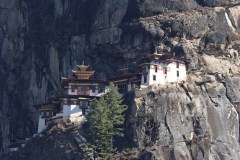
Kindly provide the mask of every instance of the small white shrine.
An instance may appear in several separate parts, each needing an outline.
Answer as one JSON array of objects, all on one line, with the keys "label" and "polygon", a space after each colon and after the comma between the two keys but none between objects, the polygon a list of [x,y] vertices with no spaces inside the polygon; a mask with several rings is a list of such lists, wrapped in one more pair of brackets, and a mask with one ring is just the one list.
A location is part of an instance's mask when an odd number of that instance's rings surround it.
[{"label": "small white shrine", "polygon": [[154,54],[149,57],[142,60],[141,60],[139,65],[142,67],[141,86],[142,87],[146,87],[150,85],[157,84],[164,84],[172,82],[177,82],[184,81],[186,78],[186,67],[184,59],[178,58],[174,56],[170,55],[164,55],[166,56],[155,54]]},{"label": "small white shrine", "polygon": [[46,102],[48,103],[38,104],[40,105],[35,105],[34,107],[39,110],[40,114],[39,113],[38,128],[38,133],[44,131],[42,130],[46,129],[47,125],[47,119],[53,116],[54,116],[55,109],[56,109],[54,104],[51,103],[53,102]]}]

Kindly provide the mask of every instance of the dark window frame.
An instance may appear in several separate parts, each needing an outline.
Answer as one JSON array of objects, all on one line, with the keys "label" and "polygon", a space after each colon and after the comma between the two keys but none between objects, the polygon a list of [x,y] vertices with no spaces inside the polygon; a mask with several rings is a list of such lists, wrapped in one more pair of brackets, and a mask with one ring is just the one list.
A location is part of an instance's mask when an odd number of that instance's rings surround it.
[{"label": "dark window frame", "polygon": [[82,115],[86,115],[86,110],[84,109],[86,108],[82,109]]},{"label": "dark window frame", "polygon": [[164,69],[164,74],[167,74],[168,68],[166,66]]},{"label": "dark window frame", "polygon": [[176,62],[176,68],[179,68],[179,62]]},{"label": "dark window frame", "polygon": [[155,65],[155,72],[156,74],[158,70],[158,66],[156,65]]},{"label": "dark window frame", "polygon": [[71,88],[71,92],[75,92],[76,87],[72,85]]},{"label": "dark window frame", "polygon": [[156,81],[156,75],[153,75],[153,81]]},{"label": "dark window frame", "polygon": [[144,83],[148,82],[147,81],[147,76],[144,76]]}]

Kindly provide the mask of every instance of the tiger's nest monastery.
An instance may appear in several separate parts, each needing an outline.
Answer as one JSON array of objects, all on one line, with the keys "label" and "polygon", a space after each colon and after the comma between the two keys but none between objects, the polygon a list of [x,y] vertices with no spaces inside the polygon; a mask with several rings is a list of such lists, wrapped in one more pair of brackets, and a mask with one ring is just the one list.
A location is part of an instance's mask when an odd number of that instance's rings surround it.
[{"label": "tiger's nest monastery", "polygon": [[62,77],[62,82],[63,92],[58,95],[53,99],[51,99],[46,103],[33,106],[40,112],[39,119],[38,129],[38,133],[43,131],[47,126],[49,122],[53,121],[57,121],[63,119],[68,119],[73,122],[77,122],[87,115],[91,109],[91,101],[95,98],[101,97],[103,95],[108,91],[108,86],[109,82],[112,82],[118,87],[119,93],[124,94],[128,92],[147,87],[147,86],[155,84],[161,84],[163,85],[167,83],[174,82],[184,81],[186,77],[186,70],[185,59],[182,57],[178,57],[171,55],[165,55],[153,54],[147,58],[144,58],[139,61],[138,64],[140,68],[140,72],[136,73],[130,73],[127,67],[122,69],[122,74],[108,79],[93,79],[94,71],[89,70],[89,66],[83,64],[78,66],[79,70],[71,70],[75,78],[66,78]]}]

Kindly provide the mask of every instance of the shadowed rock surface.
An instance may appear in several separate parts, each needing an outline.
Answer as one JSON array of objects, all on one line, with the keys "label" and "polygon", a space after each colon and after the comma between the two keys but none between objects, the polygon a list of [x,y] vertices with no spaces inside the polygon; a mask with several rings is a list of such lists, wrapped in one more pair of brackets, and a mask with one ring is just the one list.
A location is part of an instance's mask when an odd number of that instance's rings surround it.
[{"label": "shadowed rock surface", "polygon": [[150,159],[156,157],[166,159],[238,159],[239,155],[239,85],[240,81],[239,66],[239,31],[240,1],[234,0],[120,0],[35,0],[0,0],[0,120],[0,147],[3,154],[12,140],[32,136],[36,131],[38,116],[32,105],[40,103],[53,96],[61,89],[60,76],[71,77],[71,70],[84,60],[88,64],[96,71],[98,77],[106,77],[117,74],[117,70],[127,63],[134,69],[137,61],[144,56],[156,52],[174,52],[178,55],[186,55],[188,62],[188,80],[182,84],[172,84],[150,88],[135,93],[135,101],[129,99],[129,111],[126,123],[126,142],[126,146],[134,146],[140,149],[147,149],[136,156],[140,159]]}]

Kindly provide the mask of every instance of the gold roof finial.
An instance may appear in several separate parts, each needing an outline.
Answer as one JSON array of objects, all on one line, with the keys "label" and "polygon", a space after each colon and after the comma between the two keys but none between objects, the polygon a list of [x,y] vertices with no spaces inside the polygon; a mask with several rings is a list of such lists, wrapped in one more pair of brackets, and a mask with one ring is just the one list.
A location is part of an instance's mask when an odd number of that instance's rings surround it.
[{"label": "gold roof finial", "polygon": [[83,60],[82,65],[77,65],[79,69],[79,71],[73,71],[75,70],[71,71],[79,78],[77,79],[89,79],[94,73],[94,71],[87,71],[87,70],[89,66],[88,65],[84,65],[84,61]]},{"label": "gold roof finial", "polygon": [[89,66],[85,65],[84,66],[84,61],[83,59],[82,65],[78,65],[78,66],[81,72],[82,71],[86,71]]}]

